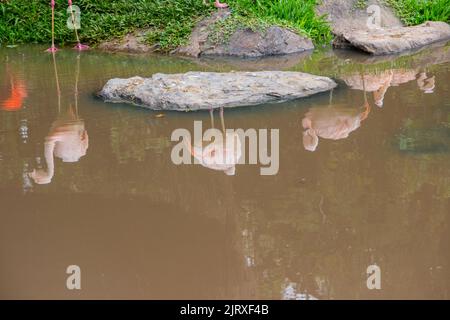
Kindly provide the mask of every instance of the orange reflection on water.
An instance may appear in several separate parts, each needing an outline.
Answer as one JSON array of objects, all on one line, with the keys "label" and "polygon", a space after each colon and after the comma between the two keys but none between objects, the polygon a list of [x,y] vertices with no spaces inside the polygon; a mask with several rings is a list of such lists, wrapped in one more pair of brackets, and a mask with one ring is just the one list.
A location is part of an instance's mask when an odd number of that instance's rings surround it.
[{"label": "orange reflection on water", "polygon": [[27,97],[27,92],[25,83],[23,80],[14,78],[8,71],[11,84],[10,87],[10,94],[7,99],[0,103],[1,109],[5,111],[17,111],[21,109],[23,104],[23,100]]}]

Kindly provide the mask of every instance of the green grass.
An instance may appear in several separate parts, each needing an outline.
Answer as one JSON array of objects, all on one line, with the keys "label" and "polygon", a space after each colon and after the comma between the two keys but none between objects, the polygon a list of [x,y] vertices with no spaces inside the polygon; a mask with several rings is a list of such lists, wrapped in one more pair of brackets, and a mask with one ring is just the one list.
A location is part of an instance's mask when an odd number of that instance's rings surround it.
[{"label": "green grass", "polygon": [[[92,44],[122,36],[137,29],[150,29],[146,39],[151,43],[158,43],[163,51],[169,51],[186,41],[195,23],[215,9],[211,6],[205,6],[201,0],[76,0],[73,2],[81,8],[81,24],[80,37],[83,42]],[[211,38],[225,39],[238,27],[248,27],[263,30],[266,26],[274,24],[286,27],[308,36],[318,45],[330,43],[332,37],[330,28],[324,17],[317,17],[314,10],[319,0],[227,0],[234,14],[227,21],[218,23],[216,27],[219,32],[212,34]],[[49,4],[50,0],[0,0],[0,43],[5,44],[30,43],[50,43],[50,20],[51,12]],[[428,20],[450,22],[450,0],[386,0],[395,10],[406,25],[416,25]],[[68,18],[66,0],[56,0],[56,42],[60,45],[74,42],[75,38],[73,31],[67,28],[66,23]],[[366,0],[360,0],[357,5],[364,5]]]},{"label": "green grass", "polygon": [[214,24],[210,26],[209,35],[208,39],[211,43],[216,44],[223,43],[227,43],[232,34],[238,29],[250,29],[256,32],[264,32],[270,25],[269,23],[262,19],[257,18],[249,16],[243,16],[239,14],[235,13],[224,20],[219,20]]},{"label": "green grass", "polygon": [[318,17],[314,10],[318,1],[314,0],[228,0],[227,2],[234,10],[237,13],[244,17],[249,16],[257,18],[267,23],[279,25],[292,28],[298,32],[307,35],[317,44],[322,44],[329,43],[332,37],[331,30],[324,17]]},{"label": "green grass", "polygon": [[357,1],[356,1],[354,5],[354,9],[362,9],[360,10],[367,8],[368,5],[367,0],[359,0]]},{"label": "green grass", "polygon": [[396,12],[399,17],[406,25],[417,25],[429,20],[432,21],[444,21],[448,23],[450,22],[450,0],[385,0]]},{"label": "green grass", "polygon": [[[196,22],[214,10],[213,6],[205,6],[201,0],[74,0],[74,4],[81,8],[81,28],[79,32],[81,40],[86,43],[92,44],[122,36],[137,29],[151,29],[146,38],[150,43],[159,43],[161,49],[168,51],[185,42]],[[229,26],[223,26],[230,31],[240,23],[244,26],[261,26],[271,24],[286,26],[309,36],[317,43],[322,44],[330,41],[331,37],[330,29],[323,18],[318,17],[314,14],[315,0],[229,0],[228,2],[233,11],[233,18],[229,21],[236,24]],[[0,43],[5,44],[30,43],[49,43],[51,38],[51,9],[49,5],[50,0],[0,0]],[[66,0],[56,0],[55,28],[57,45],[75,42],[74,31],[67,28],[66,24],[68,17]]]},{"label": "green grass", "polygon": [[[190,32],[197,19],[207,14],[212,9],[204,6],[201,0],[74,0],[74,4],[79,6],[81,10],[81,28],[79,32],[82,42],[94,43],[120,36],[140,28],[151,28],[162,31],[157,38],[165,47],[174,47],[184,40]],[[14,44],[19,43],[49,43],[51,38],[51,9],[49,5],[50,0],[8,0],[0,2],[0,43]],[[74,32],[66,27],[67,16],[67,0],[56,0],[55,27],[57,44],[62,44],[75,41]]]}]

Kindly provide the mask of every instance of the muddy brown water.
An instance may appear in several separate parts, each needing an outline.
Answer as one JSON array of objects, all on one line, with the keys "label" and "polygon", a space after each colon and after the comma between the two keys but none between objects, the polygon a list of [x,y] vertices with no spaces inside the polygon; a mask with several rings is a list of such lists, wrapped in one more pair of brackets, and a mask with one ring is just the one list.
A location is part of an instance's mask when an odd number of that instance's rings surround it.
[{"label": "muddy brown water", "polygon": [[[197,61],[161,56],[148,57],[63,50],[56,54],[55,61],[38,46],[1,47],[0,53],[0,298],[40,298],[211,299],[296,298],[339,299],[450,298],[450,47],[441,45],[409,56],[377,58],[337,51],[259,60],[206,59]],[[183,113],[150,111],[123,104],[106,104],[93,95],[111,77],[149,76],[156,72],[175,73],[192,70],[219,71],[276,69],[302,71],[333,77],[340,84],[333,92],[282,104],[224,110],[226,128],[280,129],[279,171],[276,175],[260,176],[260,165],[237,164],[234,176],[199,165],[175,165],[171,160],[171,133],[178,128],[193,129],[193,120],[202,120],[204,128],[210,126],[210,114],[206,112]],[[75,264],[81,268],[81,290],[68,290],[66,268]],[[369,265],[379,265],[382,289],[367,289]],[[220,124],[219,114],[216,110],[215,121]]]}]

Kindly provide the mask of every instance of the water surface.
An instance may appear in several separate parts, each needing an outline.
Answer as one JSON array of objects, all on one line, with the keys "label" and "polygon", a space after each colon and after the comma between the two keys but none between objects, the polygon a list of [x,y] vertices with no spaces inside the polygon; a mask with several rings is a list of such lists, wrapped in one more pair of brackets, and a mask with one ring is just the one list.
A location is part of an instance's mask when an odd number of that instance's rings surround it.
[{"label": "water surface", "polygon": [[[222,59],[196,61],[169,57],[107,54],[94,51],[79,53],[67,49],[57,53],[55,60],[39,46],[21,46],[16,48],[0,48],[0,292],[0,298],[40,298],[211,299],[305,299],[450,298],[450,101],[450,47],[440,46],[410,56],[373,58],[362,55],[328,51],[305,55],[249,61]],[[174,143],[170,141],[171,132],[178,128],[193,129],[193,120],[202,120],[205,127],[212,125],[209,112],[161,113],[123,104],[107,104],[96,98],[95,93],[111,77],[150,76],[157,73],[276,69],[302,71],[333,77],[340,85],[332,92],[288,103],[224,110],[225,128],[280,129],[280,162],[278,175],[260,176],[260,165],[237,165],[233,176],[198,165],[173,165],[170,156]],[[66,268],[70,265],[79,265],[82,273],[82,290],[68,290]],[[374,263],[381,268],[381,290],[368,290],[366,268]],[[220,125],[220,115],[217,110],[214,114],[215,126]]]}]

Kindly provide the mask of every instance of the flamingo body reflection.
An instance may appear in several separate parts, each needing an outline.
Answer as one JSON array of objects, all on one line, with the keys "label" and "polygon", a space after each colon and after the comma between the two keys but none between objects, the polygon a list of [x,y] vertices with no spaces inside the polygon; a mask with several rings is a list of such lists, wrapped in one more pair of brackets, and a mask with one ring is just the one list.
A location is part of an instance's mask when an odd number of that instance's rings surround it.
[{"label": "flamingo body reflection", "polygon": [[[200,147],[196,145],[188,145],[191,155],[198,160],[201,165],[207,168],[214,170],[222,171],[227,175],[235,175],[236,165],[239,161],[242,155],[240,136],[235,131],[229,132],[226,131],[223,115],[223,106],[220,110],[220,113],[222,128],[224,139],[215,140],[205,147]],[[214,127],[213,110],[210,110],[212,127]]]},{"label": "flamingo body reflection", "polygon": [[54,175],[55,164],[54,163],[54,156],[59,158],[64,162],[73,163],[79,161],[81,157],[85,156],[89,145],[89,138],[85,127],[84,120],[80,119],[78,115],[78,87],[79,65],[79,55],[77,58],[75,88],[75,107],[70,106],[66,112],[61,112],[60,98],[61,94],[60,92],[58,75],[56,63],[55,55],[53,52],[53,60],[57,87],[58,105],[58,118],[53,122],[48,135],[46,136],[44,146],[44,154],[47,170],[41,169],[35,170],[29,174],[36,184],[46,184],[50,183]]},{"label": "flamingo body reflection", "polygon": [[305,115],[302,121],[302,125],[305,130],[303,134],[303,143],[306,150],[311,151],[315,151],[319,142],[319,137],[321,138],[335,140],[344,139],[348,137],[350,133],[354,131],[360,127],[361,123],[366,117],[366,112],[362,112],[358,109],[333,107],[328,108],[320,107],[312,107]]},{"label": "flamingo body reflection", "polygon": [[347,106],[332,105],[332,90],[330,93],[330,101],[328,107],[311,107],[302,120],[302,126],[305,130],[303,133],[303,144],[305,149],[312,152],[316,150],[319,142],[319,137],[326,139],[336,140],[348,138],[349,134],[357,129],[361,126],[361,122],[367,118],[371,108],[367,99],[366,91],[364,91],[364,105],[360,108],[351,108]]}]

